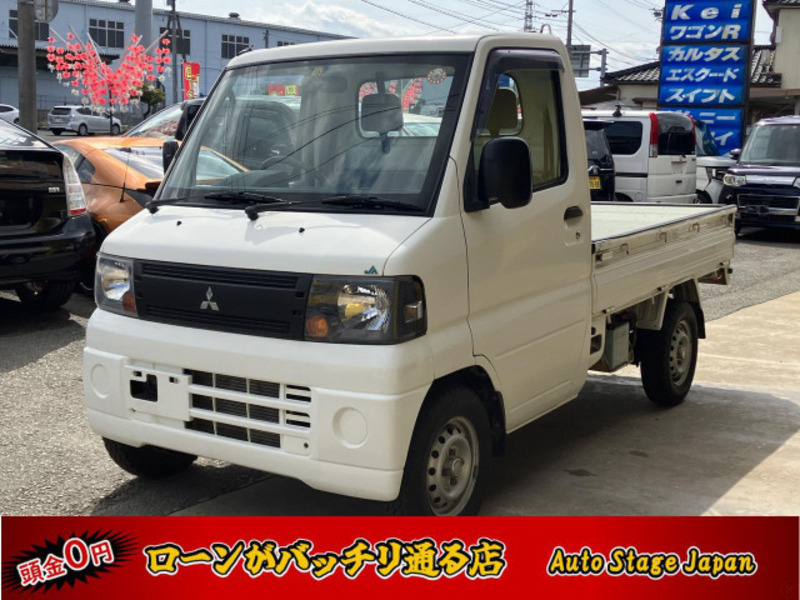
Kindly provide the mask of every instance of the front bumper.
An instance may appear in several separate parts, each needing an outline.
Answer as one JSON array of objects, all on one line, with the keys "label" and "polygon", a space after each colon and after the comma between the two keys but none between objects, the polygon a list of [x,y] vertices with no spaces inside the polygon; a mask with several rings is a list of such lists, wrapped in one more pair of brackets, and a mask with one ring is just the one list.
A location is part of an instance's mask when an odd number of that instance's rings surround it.
[{"label": "front bumper", "polygon": [[395,346],[358,346],[279,340],[148,322],[96,310],[89,323],[84,358],[84,387],[90,425],[99,435],[133,446],[151,445],[217,459],[302,480],[311,487],[325,491],[386,502],[397,497],[416,417],[433,379],[429,346],[425,337]]},{"label": "front bumper", "polygon": [[747,185],[736,188],[724,186],[721,195],[721,202],[725,204],[734,204],[738,205],[737,221],[741,226],[762,227],[774,227],[800,229],[800,189],[793,186],[759,186]]},{"label": "front bumper", "polygon": [[90,260],[95,249],[94,234],[89,215],[84,214],[69,219],[56,232],[34,236],[29,235],[12,238],[0,238],[0,288],[9,288],[21,283],[52,280],[77,280],[86,260]]}]

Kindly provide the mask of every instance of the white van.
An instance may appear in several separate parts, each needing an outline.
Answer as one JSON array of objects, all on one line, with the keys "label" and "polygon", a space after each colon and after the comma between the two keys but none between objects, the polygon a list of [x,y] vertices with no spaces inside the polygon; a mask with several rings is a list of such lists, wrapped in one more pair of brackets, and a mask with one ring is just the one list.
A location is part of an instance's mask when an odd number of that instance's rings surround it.
[{"label": "white van", "polygon": [[696,201],[696,159],[694,124],[688,116],[672,112],[617,109],[616,111],[583,111],[584,118],[610,120],[615,122],[605,129],[614,158],[616,169],[616,197],[620,201],[667,203],[692,203]]}]

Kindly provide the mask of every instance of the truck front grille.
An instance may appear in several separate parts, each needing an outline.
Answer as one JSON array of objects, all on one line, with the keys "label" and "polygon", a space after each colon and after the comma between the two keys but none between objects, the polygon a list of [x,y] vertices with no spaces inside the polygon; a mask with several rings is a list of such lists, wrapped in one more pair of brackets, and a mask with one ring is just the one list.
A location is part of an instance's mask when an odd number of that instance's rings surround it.
[{"label": "truck front grille", "polygon": [[800,202],[800,197],[784,196],[768,196],[745,194],[739,195],[739,204],[747,206],[765,206],[774,208],[797,209]]},{"label": "truck front grille", "polygon": [[141,319],[188,327],[285,339],[304,340],[305,304],[311,281],[311,275],[266,271],[150,261],[134,261],[134,277],[137,308]]},{"label": "truck front grille", "polygon": [[186,429],[201,433],[277,448],[281,448],[281,435],[290,435],[294,437],[306,437],[311,427],[311,417],[306,407],[312,402],[311,388],[188,369],[183,372],[192,377],[190,405],[191,420],[186,424]]}]

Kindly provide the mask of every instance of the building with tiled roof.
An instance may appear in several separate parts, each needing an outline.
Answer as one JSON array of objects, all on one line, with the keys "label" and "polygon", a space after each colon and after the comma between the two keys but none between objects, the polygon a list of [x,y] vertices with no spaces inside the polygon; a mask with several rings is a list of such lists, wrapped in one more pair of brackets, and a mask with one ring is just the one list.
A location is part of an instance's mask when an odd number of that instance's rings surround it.
[{"label": "building with tiled roof", "polygon": [[[751,63],[751,89],[750,98],[751,116],[753,120],[766,116],[789,114],[800,114],[800,34],[800,0],[766,0],[762,3],[774,22],[771,45],[754,45]],[[603,86],[581,92],[581,101],[586,106],[620,103],[626,106],[642,108],[655,108],[657,104],[660,61],[655,61],[622,70],[607,73],[602,82]]]}]

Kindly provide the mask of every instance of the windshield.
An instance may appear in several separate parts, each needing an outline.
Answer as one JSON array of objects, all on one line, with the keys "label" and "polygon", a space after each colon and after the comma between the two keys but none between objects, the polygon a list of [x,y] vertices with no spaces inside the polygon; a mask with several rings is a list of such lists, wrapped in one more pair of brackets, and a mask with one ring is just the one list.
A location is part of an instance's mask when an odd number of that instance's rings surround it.
[{"label": "windshield", "polygon": [[173,139],[182,113],[182,104],[179,103],[162,110],[148,118],[125,134],[126,137],[148,137],[160,139]]},{"label": "windshield", "polygon": [[606,136],[603,130],[595,130],[587,129],[585,132],[587,143],[587,150],[588,158],[591,163],[605,164],[611,162],[612,159]]},{"label": "windshield", "polygon": [[[376,209],[375,202],[339,205],[322,202],[334,198],[358,196],[400,203],[428,211],[444,169],[464,84],[468,59],[466,55],[418,55],[356,57],[266,64],[227,71],[204,106],[161,191],[160,199],[200,200],[211,194],[218,196],[225,193],[256,192],[292,202],[290,210],[387,210],[388,202]],[[208,161],[223,159],[233,172],[222,177],[209,177]],[[445,106],[442,117],[423,113],[423,106]]]},{"label": "windshield", "polygon": [[793,165],[800,165],[800,124],[770,124],[755,126],[743,150],[740,162],[748,164]]}]

